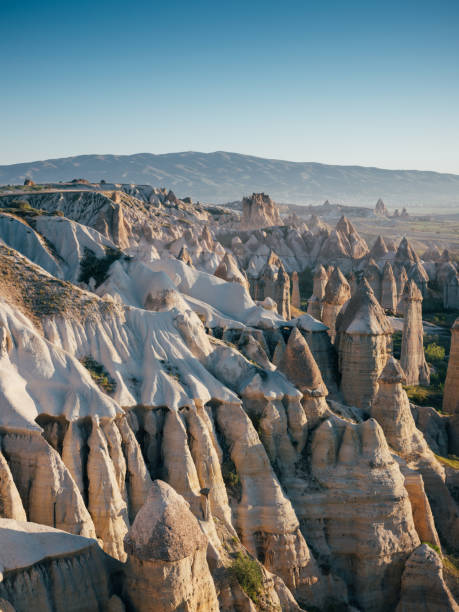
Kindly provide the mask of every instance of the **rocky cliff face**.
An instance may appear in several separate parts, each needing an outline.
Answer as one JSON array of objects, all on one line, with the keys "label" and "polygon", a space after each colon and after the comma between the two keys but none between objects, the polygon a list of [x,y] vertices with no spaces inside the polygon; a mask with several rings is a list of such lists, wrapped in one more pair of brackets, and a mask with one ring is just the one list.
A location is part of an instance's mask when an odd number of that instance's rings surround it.
[{"label": "rocky cliff face", "polygon": [[[366,275],[352,294],[340,268],[342,264],[358,276],[371,265],[366,247],[346,218],[340,221],[333,236],[327,228],[292,226],[242,232],[237,214],[180,200],[172,192],[139,186],[107,187],[102,194],[89,187],[87,197],[82,191],[35,195],[31,203],[44,206],[42,214],[5,212],[0,222],[0,550],[39,550],[39,556],[4,558],[0,597],[18,610],[27,610],[38,601],[43,610],[109,610],[214,610],[231,611],[327,609],[331,606],[375,612],[417,605],[416,578],[432,585],[432,602],[449,602],[436,562],[415,560],[421,540],[450,550],[459,536],[454,481],[428,447],[446,448],[446,418],[411,407],[401,385],[404,374],[390,356],[392,330]],[[324,320],[337,322],[334,346],[323,323],[308,314],[290,318],[290,274],[325,258],[329,250],[335,256],[317,269],[313,290],[320,310],[339,305],[339,313],[324,312]],[[447,386],[454,383],[455,340]],[[405,244],[399,258],[411,259],[410,249]],[[45,214],[57,210],[68,216]]]},{"label": "rocky cliff face", "polygon": [[261,193],[255,193],[250,197],[243,198],[242,207],[241,229],[256,229],[278,225],[282,224],[277,206],[275,204],[268,195]]}]

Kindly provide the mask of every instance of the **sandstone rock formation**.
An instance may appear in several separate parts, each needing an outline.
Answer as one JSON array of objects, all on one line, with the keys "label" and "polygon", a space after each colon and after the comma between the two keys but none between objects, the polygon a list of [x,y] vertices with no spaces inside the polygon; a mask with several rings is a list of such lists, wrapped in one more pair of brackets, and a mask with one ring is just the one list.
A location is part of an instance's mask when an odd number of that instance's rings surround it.
[{"label": "sandstone rock formation", "polygon": [[324,416],[328,412],[328,408],[325,399],[328,394],[327,390],[316,362],[306,341],[299,329],[294,327],[291,332],[286,346],[278,365],[278,367],[303,394],[302,404],[307,420],[308,427],[314,427]]},{"label": "sandstone rock formation", "polygon": [[214,585],[206,560],[207,539],[185,500],[168,485],[157,479],[152,486],[146,502],[138,514],[125,540],[125,546],[128,558],[128,564],[124,589],[125,596],[130,605],[139,612],[155,610],[159,612],[183,609],[206,612],[217,611],[219,607]]},{"label": "sandstone rock formation", "polygon": [[223,258],[215,271],[214,275],[229,282],[238,282],[249,290],[249,284],[247,279],[244,275],[240,270],[234,257],[231,253],[227,252]]},{"label": "sandstone rock formation", "polygon": [[414,281],[410,280],[405,287],[403,295],[404,313],[404,322],[402,338],[401,355],[401,365],[406,377],[406,384],[411,385],[428,384],[430,379],[430,372],[425,359],[423,344],[422,301],[422,295]]},{"label": "sandstone rock formation", "polygon": [[6,601],[9,605],[0,604],[5,612],[24,612],[35,609],[45,612],[64,612],[71,610],[78,612],[97,612],[102,609],[108,609],[110,598],[110,564],[95,540],[72,535],[58,530],[31,522],[23,522],[7,519],[0,519],[0,562],[2,570],[2,579],[0,583],[0,601]]},{"label": "sandstone rock formation", "polygon": [[397,287],[391,263],[387,262],[384,266],[381,285],[381,306],[385,309],[392,313],[395,313],[397,308]]},{"label": "sandstone rock formation", "polygon": [[278,271],[274,289],[274,298],[277,304],[278,312],[282,318],[288,320],[291,318],[290,303],[290,279],[282,264]]},{"label": "sandstone rock formation", "polygon": [[382,281],[380,268],[372,258],[370,258],[367,265],[364,270],[364,276],[367,281],[372,289],[374,293],[377,300],[381,303],[382,289]]},{"label": "sandstone rock formation", "polygon": [[387,256],[389,252],[385,241],[382,235],[378,235],[378,236],[371,249],[369,255],[369,259],[372,259],[377,262],[383,261]]},{"label": "sandstone rock formation", "polygon": [[382,199],[380,198],[379,198],[375,206],[375,214],[379,216],[385,217],[389,217],[389,212]]},{"label": "sandstone rock formation", "polygon": [[257,229],[265,227],[273,226],[282,224],[278,209],[276,205],[269,196],[263,193],[253,193],[251,197],[243,197],[242,208],[241,229]]},{"label": "sandstone rock formation", "polygon": [[459,317],[454,323],[451,329],[451,343],[449,360],[447,374],[444,391],[443,408],[444,412],[451,415],[450,428],[450,447],[453,454],[459,455]]},{"label": "sandstone rock formation", "polygon": [[[408,496],[403,484],[404,479],[391,455],[381,428],[373,419],[356,424],[334,416],[324,421],[314,432],[310,444],[310,470],[317,484],[289,489],[294,506],[303,525],[305,533],[320,562],[327,565],[347,582],[355,595],[353,603],[363,609],[375,611],[393,609],[397,604],[399,592],[399,582],[387,579],[387,572],[390,567],[398,572],[402,571],[404,561],[419,544],[419,539],[415,530]],[[375,524],[378,525],[379,537],[373,538]],[[363,510],[371,507],[370,513]]]},{"label": "sandstone rock formation", "polygon": [[[406,487],[410,494],[416,527],[420,537],[434,544],[439,544],[435,526],[430,516],[430,506],[440,533],[444,541],[454,548],[459,528],[458,509],[445,484],[445,475],[444,470],[429,448],[422,433],[416,428],[410,408],[408,397],[402,387],[405,376],[399,364],[391,356],[379,379],[379,388],[371,409],[371,414],[382,426],[388,442],[395,451],[406,461],[408,467],[417,471],[414,473],[401,466],[406,480]],[[423,496],[423,484],[425,484],[428,500]]]},{"label": "sandstone rock formation", "polygon": [[[49,526],[39,539],[61,541],[63,528],[72,545],[49,554],[21,567],[6,564],[0,597],[23,611],[31,609],[31,592],[45,612],[60,612],[62,601],[78,610],[175,609],[254,612],[255,606],[233,568],[240,555],[257,574],[257,607],[268,610],[343,609],[381,612],[398,606],[404,564],[422,540],[449,550],[458,542],[457,477],[432,454],[448,455],[447,428],[452,434],[453,418],[436,413],[434,408],[411,406],[401,384],[402,372],[390,357],[390,326],[368,280],[379,290],[370,273],[396,258],[392,242],[377,239],[370,258],[366,243],[344,217],[333,231],[321,221],[269,228],[243,231],[238,212],[221,206],[204,206],[147,185],[83,184],[26,195],[44,214],[0,213],[0,514],[18,520],[32,520]],[[306,269],[316,269],[313,305],[321,318],[324,296],[331,306],[344,283],[342,271],[354,278],[353,296],[336,317],[337,340],[333,346],[324,324],[306,313],[290,320],[289,278]],[[422,267],[405,243],[393,268],[396,283],[425,283]],[[455,267],[449,258],[426,267],[433,280]],[[386,265],[387,308],[394,311],[394,281]],[[437,584],[436,571],[427,569],[422,581]],[[404,606],[417,599],[409,590],[401,595]],[[0,194],[0,207],[13,202]],[[5,547],[0,524],[0,550]]]},{"label": "sandstone rock formation", "polygon": [[402,576],[401,597],[395,612],[415,612],[422,610],[429,612],[457,612],[459,607],[455,602],[444,580],[441,560],[438,554],[426,544],[422,544],[412,553],[407,562]]},{"label": "sandstone rock formation", "polygon": [[291,295],[291,305],[297,308],[301,308],[301,302],[299,284],[298,275],[297,271],[293,271],[291,278],[291,284],[292,288]]},{"label": "sandstone rock formation", "polygon": [[392,330],[390,324],[367,281],[363,279],[354,295],[349,302],[344,312],[340,314],[336,322],[337,344],[339,355],[339,368],[341,372],[341,390],[346,403],[366,409],[370,407],[377,390],[377,381],[386,363],[390,347]]},{"label": "sandstone rock formation", "polygon": [[323,323],[328,326],[330,337],[333,343],[335,336],[335,325],[338,315],[351,296],[350,287],[346,279],[339,268],[337,266],[333,271],[327,283],[323,300],[322,319]]},{"label": "sandstone rock formation", "polygon": [[319,320],[321,320],[323,307],[322,303],[325,295],[325,289],[329,279],[327,272],[323,266],[319,265],[314,274],[313,281],[313,295],[309,298],[307,311],[310,315]]}]

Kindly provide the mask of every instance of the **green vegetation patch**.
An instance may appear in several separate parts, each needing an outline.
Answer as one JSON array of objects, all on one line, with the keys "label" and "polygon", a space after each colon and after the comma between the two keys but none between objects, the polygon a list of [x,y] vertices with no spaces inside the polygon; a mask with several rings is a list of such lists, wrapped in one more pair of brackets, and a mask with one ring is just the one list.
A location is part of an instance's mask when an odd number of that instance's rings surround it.
[{"label": "green vegetation patch", "polygon": [[96,284],[96,288],[104,282],[107,278],[109,269],[112,263],[117,260],[122,256],[122,252],[119,249],[105,248],[106,254],[104,257],[99,259],[91,249],[87,248],[84,249],[84,256],[80,263],[80,270],[79,281],[88,284],[91,278],[94,278]]},{"label": "green vegetation patch", "polygon": [[405,386],[404,388],[411,402],[420,406],[430,406],[441,412],[443,399],[443,390],[433,385],[427,386]]},{"label": "green vegetation patch", "polygon": [[227,489],[229,494],[234,497],[238,501],[240,501],[242,494],[242,485],[234,463],[228,455],[224,460],[221,467],[223,480]]},{"label": "green vegetation patch", "polygon": [[82,364],[89,372],[94,381],[102,390],[108,394],[112,394],[116,389],[116,382],[105,369],[102,364],[98,362],[91,356],[87,356],[79,360]]},{"label": "green vegetation patch", "polygon": [[444,457],[439,455],[435,455],[438,461],[456,470],[459,470],[459,458],[455,455],[448,455],[448,457]]},{"label": "green vegetation patch", "polygon": [[425,541],[421,544],[425,544],[435,551],[440,557],[442,561],[444,571],[456,582],[459,580],[459,558],[455,555],[443,553],[440,547],[430,542]]},{"label": "green vegetation patch", "polygon": [[263,576],[261,568],[258,562],[247,555],[240,552],[238,552],[237,556],[233,562],[231,568],[232,572],[245,592],[255,604],[257,604],[259,595],[261,594],[263,587]]}]

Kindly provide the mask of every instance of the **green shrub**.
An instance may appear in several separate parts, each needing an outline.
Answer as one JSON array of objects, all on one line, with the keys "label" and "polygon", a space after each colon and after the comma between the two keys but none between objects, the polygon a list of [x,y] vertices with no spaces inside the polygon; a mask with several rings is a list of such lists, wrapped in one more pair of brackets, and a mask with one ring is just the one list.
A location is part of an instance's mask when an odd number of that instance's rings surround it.
[{"label": "green shrub", "polygon": [[116,389],[116,382],[109,374],[104,368],[103,365],[98,362],[90,356],[86,356],[80,360],[82,364],[89,372],[92,378],[100,388],[108,394],[113,393]]},{"label": "green shrub", "polygon": [[440,361],[442,361],[445,357],[445,347],[441,346],[434,342],[428,344],[425,350],[425,354],[426,358],[430,363],[434,363]]},{"label": "green shrub", "polygon": [[263,584],[263,576],[262,571],[258,562],[245,555],[239,552],[231,567],[233,573],[242,588],[255,604],[257,604],[259,596],[262,590]]},{"label": "green shrub", "polygon": [[29,202],[27,201],[21,200],[18,200],[11,202],[11,208],[16,208],[20,210],[32,210],[32,208]]},{"label": "green shrub", "polygon": [[402,332],[398,331],[396,331],[392,336],[392,349],[393,355],[396,359],[400,359],[401,354]]},{"label": "green shrub", "polygon": [[442,463],[456,470],[459,470],[459,457],[457,457],[457,456],[452,454],[447,457],[444,457],[439,455],[435,455],[437,459],[438,460]]},{"label": "green shrub", "polygon": [[108,273],[108,271],[112,263],[120,258],[122,254],[122,252],[116,249],[106,248],[106,253],[105,257],[98,259],[94,252],[90,248],[85,248],[84,252],[84,256],[80,262],[80,270],[79,281],[88,284],[91,278],[94,278],[96,284],[96,288],[106,280]]},{"label": "green shrub", "polygon": [[429,406],[433,407],[437,410],[441,411],[442,407],[443,395],[441,388],[434,386],[405,386],[404,388],[410,400],[415,404],[422,406]]},{"label": "green shrub", "polygon": [[424,544],[426,544],[428,546],[440,555],[441,558],[442,554],[440,547],[437,545],[427,541],[425,541],[421,543]]},{"label": "green shrub", "polygon": [[236,468],[232,460],[228,455],[224,460],[221,467],[222,471],[222,476],[229,493],[236,499],[240,501],[242,493],[242,487],[239,476],[237,472]]}]

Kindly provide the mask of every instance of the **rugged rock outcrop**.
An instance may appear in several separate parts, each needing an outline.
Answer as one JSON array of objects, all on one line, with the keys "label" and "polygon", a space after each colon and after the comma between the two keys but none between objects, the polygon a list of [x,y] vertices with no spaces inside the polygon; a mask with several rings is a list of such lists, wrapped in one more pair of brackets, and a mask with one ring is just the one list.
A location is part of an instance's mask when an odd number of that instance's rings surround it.
[{"label": "rugged rock outcrop", "polygon": [[370,258],[367,265],[364,270],[364,276],[372,289],[374,293],[377,300],[381,303],[382,289],[382,283],[381,272],[379,267],[374,260],[375,259]]},{"label": "rugged rock outcrop", "polygon": [[379,216],[385,217],[389,217],[389,212],[385,204],[381,198],[379,198],[375,206],[375,214]]},{"label": "rugged rock outcrop", "polygon": [[0,519],[0,563],[2,570],[0,585],[0,601],[7,601],[11,607],[0,605],[5,612],[28,612],[34,609],[46,612],[98,612],[102,610],[109,610],[110,594],[110,573],[114,566],[114,561],[110,562],[95,540],[72,535],[62,531],[31,522],[23,522],[5,519]]},{"label": "rugged rock outcrop", "polygon": [[206,559],[208,541],[184,498],[175,492],[173,488],[160,480],[155,480],[152,486],[146,502],[138,514],[125,540],[125,547],[128,558],[124,591],[126,599],[132,607],[140,612],[156,610],[159,612],[185,609],[191,612],[210,612],[219,610],[218,599]]},{"label": "rugged rock outcrop", "polygon": [[420,291],[413,280],[410,280],[405,287],[403,295],[404,322],[402,336],[401,357],[400,362],[406,377],[406,384],[411,385],[428,384],[430,380],[430,372],[425,359],[423,344],[422,301],[422,295]]},{"label": "rugged rock outcrop", "polygon": [[397,308],[397,287],[392,267],[390,263],[386,262],[383,269],[381,288],[381,303],[382,307],[390,312],[395,313]]},{"label": "rugged rock outcrop", "polygon": [[459,455],[459,317],[454,323],[451,329],[452,338],[451,339],[451,344],[447,375],[445,383],[443,403],[443,411],[451,416],[450,425],[450,447],[453,454]]},{"label": "rugged rock outcrop", "polygon": [[319,320],[321,320],[323,307],[322,303],[325,295],[325,290],[329,277],[323,265],[319,265],[314,274],[313,281],[313,295],[309,298],[308,303],[307,313]]},{"label": "rugged rock outcrop", "polygon": [[263,193],[253,193],[251,197],[244,197],[242,204],[242,208],[241,229],[256,229],[278,225],[282,225],[282,223],[278,209],[276,205],[269,196]]},{"label": "rugged rock outcrop", "polygon": [[428,612],[457,612],[459,607],[455,602],[444,580],[443,575],[442,561],[438,554],[426,544],[422,544],[412,553],[407,562],[402,576],[401,597],[395,612],[417,612],[421,610]]},{"label": "rugged rock outcrop", "polygon": [[354,405],[364,409],[369,409],[377,390],[377,381],[386,363],[391,343],[392,328],[382,308],[376,299],[372,290],[364,278],[354,295],[349,302],[344,312],[340,314],[336,322],[337,344],[339,355],[339,368],[341,372],[341,389],[345,402],[350,405]]},{"label": "rugged rock outcrop", "polygon": [[248,281],[246,277],[240,270],[236,261],[234,257],[230,252],[226,252],[223,258],[214,273],[218,277],[229,282],[238,282],[249,290],[249,285]]},{"label": "rugged rock outcrop", "polygon": [[384,238],[379,234],[371,249],[369,255],[369,259],[373,259],[374,261],[379,262],[386,259],[389,252]]},{"label": "rugged rock outcrop", "polygon": [[[445,483],[445,471],[437,460],[428,446],[422,433],[416,428],[406,393],[402,387],[405,377],[404,373],[396,360],[391,356],[379,379],[379,388],[371,409],[371,414],[382,426],[388,443],[406,462],[408,467],[417,472],[408,471],[402,466],[414,512],[416,527],[421,537],[434,544],[440,544],[430,515],[430,505],[441,535],[444,541],[454,548],[459,528],[458,509]],[[429,501],[425,499],[422,493],[423,487],[419,479],[422,475]]]},{"label": "rugged rock outcrop", "polygon": [[[321,563],[328,566],[332,573],[345,579],[353,594],[353,603],[365,610],[381,610],[393,609],[397,603],[399,594],[399,576],[405,560],[419,543],[402,474],[391,455],[381,428],[374,419],[357,424],[333,416],[323,422],[312,434],[309,459],[313,482],[302,487],[294,484],[288,489],[308,542]],[[375,527],[379,533],[375,538]]]},{"label": "rugged rock outcrop", "polygon": [[3,453],[8,463],[23,504],[28,520],[67,531],[71,533],[89,537],[95,537],[94,524],[75,483],[57,451],[53,449],[38,432],[7,433],[3,436],[2,443]]},{"label": "rugged rock outcrop", "polygon": [[291,278],[291,284],[292,288],[291,295],[291,305],[296,308],[300,308],[301,306],[300,290],[299,288],[298,271],[293,271]]},{"label": "rugged rock outcrop", "polygon": [[328,326],[330,337],[333,343],[335,337],[335,325],[338,315],[351,296],[350,288],[349,284],[339,268],[340,267],[336,267],[331,274],[325,289],[325,293],[322,304],[322,320],[324,324]]},{"label": "rugged rock outcrop", "polygon": [[298,328],[294,327],[291,332],[286,346],[278,365],[278,367],[303,394],[302,404],[307,420],[308,427],[315,427],[320,420],[327,414],[328,410],[327,404],[325,398],[328,394],[327,389],[322,379],[321,373],[313,356],[307,342]]}]

